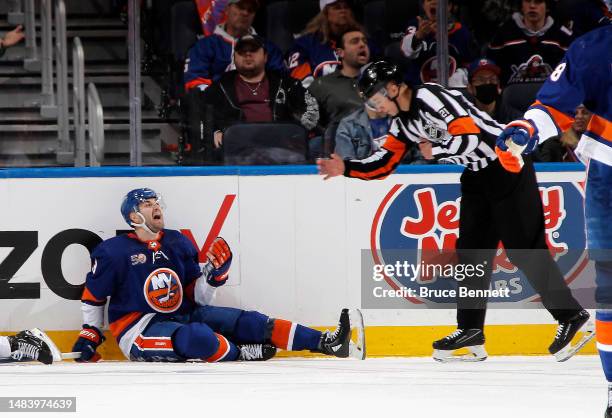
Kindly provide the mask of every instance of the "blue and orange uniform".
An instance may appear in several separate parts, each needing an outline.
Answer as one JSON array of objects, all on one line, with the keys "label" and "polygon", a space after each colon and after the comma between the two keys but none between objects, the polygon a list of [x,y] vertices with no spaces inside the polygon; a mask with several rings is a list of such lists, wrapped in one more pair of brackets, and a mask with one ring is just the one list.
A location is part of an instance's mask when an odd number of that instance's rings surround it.
[{"label": "blue and orange uniform", "polygon": [[[163,229],[156,241],[142,242],[134,232],[111,238],[98,245],[92,253],[92,269],[87,275],[82,301],[85,329],[94,327],[98,330],[103,327],[104,307],[108,300],[108,316],[109,328],[124,355],[132,361],[184,361],[188,359],[202,359],[210,362],[236,360],[239,354],[236,344],[256,344],[269,343],[286,350],[317,350],[322,333],[287,320],[270,318],[258,312],[226,307],[211,306],[217,286],[209,284],[212,267],[209,262],[201,269],[198,260],[198,252],[192,243],[179,231]],[[225,283],[228,275],[223,275],[219,284]]]}]

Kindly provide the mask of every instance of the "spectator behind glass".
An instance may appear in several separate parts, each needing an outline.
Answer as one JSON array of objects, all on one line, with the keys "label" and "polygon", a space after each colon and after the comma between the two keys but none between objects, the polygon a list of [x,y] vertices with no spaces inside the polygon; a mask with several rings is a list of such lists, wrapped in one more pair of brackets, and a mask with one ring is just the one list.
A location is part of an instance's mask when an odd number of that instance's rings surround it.
[{"label": "spectator behind glass", "polygon": [[[306,87],[312,83],[313,79],[333,73],[340,64],[340,58],[337,54],[337,46],[335,40],[349,28],[353,28],[361,26],[356,20],[347,0],[320,0],[320,6],[321,12],[310,21],[302,34],[297,38],[287,54],[287,65],[293,78],[302,80]],[[369,39],[368,48],[377,54],[378,50]]]},{"label": "spectator behind glass", "polygon": [[364,105],[363,107],[351,113],[342,119],[339,124],[336,132],[334,153],[345,159],[365,159],[381,148],[382,144],[386,138],[390,124],[390,119],[386,114],[382,114],[375,111]]},{"label": "spectator behind glass", "polygon": [[572,32],[568,29],[555,23],[552,17],[547,15],[547,5],[545,0],[522,0],[520,12],[515,12],[510,20],[501,27],[489,45],[486,55],[497,63],[502,70],[501,77],[502,86],[518,83],[541,83],[545,81],[562,58],[572,38]]},{"label": "spectator behind glass", "polygon": [[[437,59],[436,38],[437,26],[436,17],[438,0],[420,0],[424,16],[417,16],[416,20],[409,22],[405,35],[401,42],[401,50],[404,56],[411,61],[406,78],[413,85],[429,82],[437,82]],[[452,14],[453,6],[453,0],[448,0],[448,38],[449,64],[449,87],[466,87],[467,81],[465,67],[474,59],[476,46],[470,31],[461,23],[456,20]]]},{"label": "spectator behind glass", "polygon": [[342,65],[332,73],[315,80],[309,88],[309,90],[318,102],[321,115],[321,125],[325,128],[332,123],[337,124],[344,116],[362,106],[363,102],[357,87],[357,83],[361,68],[370,61],[370,53],[365,33],[358,27],[348,29],[337,37],[336,43],[338,47],[336,52]]},{"label": "spectator behind glass", "polygon": [[474,103],[478,109],[486,113],[497,121],[504,124],[516,119],[522,117],[522,113],[505,105],[501,99],[501,89],[499,77],[501,70],[493,61],[485,58],[482,58],[475,61],[469,66],[468,71],[469,82],[467,88],[468,93],[474,98]]},{"label": "spectator behind glass", "polygon": [[[318,121],[318,107],[316,102],[299,82],[274,71],[265,69],[268,57],[265,40],[256,35],[246,35],[237,41],[234,54],[236,69],[223,74],[219,81],[212,84],[202,96],[202,103],[199,108],[205,111],[211,108],[213,113],[214,148],[221,148],[223,141],[223,131],[233,124],[245,122],[251,123],[256,122],[290,121],[297,120],[308,130],[313,129]],[[206,120],[205,114],[201,114],[201,120]]]},{"label": "spectator behind glass", "polygon": [[[228,5],[226,11],[226,22],[216,27],[213,34],[202,38],[189,50],[189,56],[185,64],[184,82],[186,91],[196,88],[203,91],[214,81],[219,80],[223,73],[235,68],[233,60],[233,51],[235,43],[238,38],[247,34],[255,34],[252,24],[256,11],[259,6],[259,0],[228,0]],[[281,72],[285,69],[281,51],[270,42],[266,40],[266,49],[268,54],[267,69]]]},{"label": "spectator behind glass", "polygon": [[15,45],[23,40],[25,36],[22,25],[18,25],[15,29],[6,33],[0,40],[0,57],[3,56],[7,49]]},{"label": "spectator behind glass", "polygon": [[535,157],[537,161],[544,162],[576,162],[578,159],[574,151],[582,135],[586,130],[592,116],[592,112],[588,111],[584,105],[580,105],[576,109],[574,121],[570,128],[563,133],[560,137],[556,137],[550,138],[539,145],[536,150]]},{"label": "spectator behind glass", "polygon": [[[326,142],[333,142],[336,130],[341,119],[353,111],[362,107],[363,101],[360,95],[357,84],[361,68],[370,61],[370,52],[365,34],[359,26],[347,29],[337,37],[336,42],[338,56],[342,65],[332,73],[316,79],[310,86],[309,90],[318,103],[320,112],[320,128],[325,131],[324,136]],[[311,155],[319,155],[323,152],[321,139],[314,138],[310,143]]]}]

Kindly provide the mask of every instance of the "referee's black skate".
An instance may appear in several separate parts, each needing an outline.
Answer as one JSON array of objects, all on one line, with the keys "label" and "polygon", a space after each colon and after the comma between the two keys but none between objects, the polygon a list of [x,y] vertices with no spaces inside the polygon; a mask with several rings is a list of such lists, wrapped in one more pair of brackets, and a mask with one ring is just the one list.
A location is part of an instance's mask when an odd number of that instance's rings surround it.
[{"label": "referee's black skate", "polygon": [[318,352],[328,355],[343,358],[349,357],[351,331],[351,327],[348,309],[344,308],[341,313],[338,325],[334,332],[326,331],[322,333],[318,348]]},{"label": "referee's black skate", "polygon": [[28,330],[24,330],[13,336],[8,336],[11,351],[10,358],[16,361],[39,361],[45,364],[51,364],[53,361],[53,353],[45,341],[37,336],[33,331]]},{"label": "referee's black skate", "polygon": [[243,361],[264,361],[268,360],[272,358],[276,355],[277,349],[274,345],[266,343],[267,344],[252,344],[236,345],[240,352],[238,360]]},{"label": "referee's black skate", "polygon": [[[582,310],[567,321],[559,323],[554,341],[549,347],[549,352],[555,356],[558,362],[562,362],[567,360],[575,354],[587,343],[595,336],[592,325],[588,324],[590,316],[586,310]],[[581,330],[585,332],[581,339],[572,347],[571,342],[577,332]]]},{"label": "referee's black skate", "polygon": [[[483,331],[479,329],[457,329],[454,333],[432,343],[434,350],[433,356],[434,360],[442,362],[459,361],[484,361],[487,357],[487,353],[484,347],[485,339]],[[461,348],[467,348],[471,354],[458,356],[452,353]]]}]

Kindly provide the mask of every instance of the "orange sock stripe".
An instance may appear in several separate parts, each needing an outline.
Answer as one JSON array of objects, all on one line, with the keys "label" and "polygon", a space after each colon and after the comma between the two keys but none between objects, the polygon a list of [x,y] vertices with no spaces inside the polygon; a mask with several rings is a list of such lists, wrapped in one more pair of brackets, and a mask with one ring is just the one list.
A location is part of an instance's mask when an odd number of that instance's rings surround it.
[{"label": "orange sock stripe", "polygon": [[595,321],[596,329],[596,337],[597,341],[601,344],[608,345],[612,345],[612,322],[609,322],[598,320]]},{"label": "orange sock stripe", "polygon": [[229,353],[230,349],[230,344],[227,339],[223,336],[219,334],[215,333],[219,342],[219,346],[216,352],[211,356],[204,361],[211,362],[216,362],[220,361]]},{"label": "orange sock stripe", "polygon": [[291,345],[292,341],[289,341],[292,333],[293,323],[289,321],[281,319],[275,319],[271,339],[272,344],[278,348],[285,350]]}]

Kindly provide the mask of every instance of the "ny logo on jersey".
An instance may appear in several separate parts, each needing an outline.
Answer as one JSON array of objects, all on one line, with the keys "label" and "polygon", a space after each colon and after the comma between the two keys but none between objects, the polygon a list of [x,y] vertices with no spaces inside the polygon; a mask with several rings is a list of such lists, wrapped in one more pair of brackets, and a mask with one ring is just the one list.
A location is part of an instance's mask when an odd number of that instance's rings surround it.
[{"label": "ny logo on jersey", "polygon": [[181,305],[183,298],[183,290],[181,281],[177,273],[168,268],[159,268],[150,273],[145,282],[143,288],[144,297],[150,307],[157,312],[167,313],[176,311]]}]

